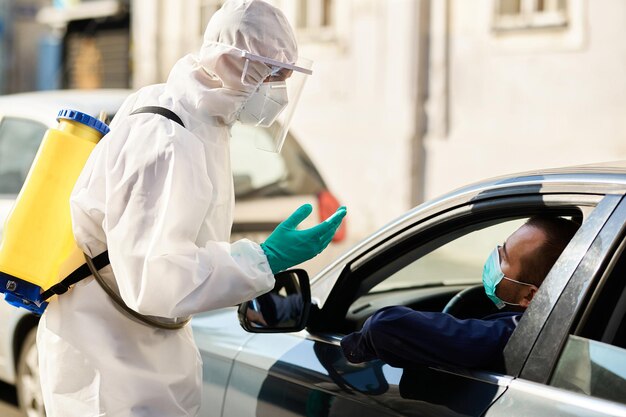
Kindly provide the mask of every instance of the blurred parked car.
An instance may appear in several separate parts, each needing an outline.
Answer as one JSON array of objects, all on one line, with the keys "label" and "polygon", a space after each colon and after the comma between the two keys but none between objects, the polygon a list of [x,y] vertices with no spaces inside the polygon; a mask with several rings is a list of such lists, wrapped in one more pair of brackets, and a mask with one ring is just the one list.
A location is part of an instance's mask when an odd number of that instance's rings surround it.
[{"label": "blurred parked car", "polygon": [[[232,239],[248,238],[261,242],[283,220],[302,204],[311,203],[314,208],[313,214],[303,223],[303,227],[308,227],[332,214],[339,206],[339,202],[328,189],[318,171],[294,137],[289,135],[280,155],[257,150],[255,141],[269,139],[260,128],[236,124],[233,128],[231,146],[236,202]],[[91,91],[78,90],[26,93],[0,97],[0,237],[4,222],[24,181],[46,129],[57,126],[56,115],[60,109],[73,109],[96,116],[103,110],[111,120],[131,90],[112,89]],[[35,336],[36,317],[0,301],[0,381],[16,384],[21,407],[31,416],[43,416],[43,405],[39,390]],[[314,272],[331,260],[343,247],[345,240],[345,224],[335,238],[334,245],[302,267]]]},{"label": "blurred parked car", "polygon": [[[258,321],[266,312],[261,297],[238,308],[223,309],[197,316],[192,323],[204,366],[203,417],[276,416],[556,416],[626,416],[626,161],[605,166],[599,165],[549,170],[500,178],[464,188],[413,209],[359,244],[311,280],[309,293],[307,272],[294,270],[279,274],[273,297],[300,298],[301,305],[283,322],[271,311],[272,320]],[[348,363],[338,344],[343,335],[358,329],[376,310],[389,305],[402,305],[424,311],[445,311],[459,318],[480,317],[494,309],[481,284],[482,265],[492,249],[502,242],[530,216],[542,213],[564,216],[581,223],[581,227],[550,272],[504,349],[506,372],[438,366],[402,370],[376,360],[360,364]],[[237,327],[239,320],[252,334]]]}]

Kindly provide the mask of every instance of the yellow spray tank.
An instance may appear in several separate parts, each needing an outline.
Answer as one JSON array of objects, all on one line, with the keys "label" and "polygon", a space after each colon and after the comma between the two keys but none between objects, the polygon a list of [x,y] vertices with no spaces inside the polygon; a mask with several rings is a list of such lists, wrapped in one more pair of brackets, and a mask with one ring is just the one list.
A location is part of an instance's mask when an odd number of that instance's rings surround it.
[{"label": "yellow spray tank", "polygon": [[5,299],[9,303],[41,314],[48,304],[39,298],[41,293],[58,282],[84,262],[82,252],[77,248],[72,231],[69,200],[74,185],[92,150],[109,129],[105,123],[89,115],[73,110],[61,110],[57,116],[58,126],[47,131],[12,210],[6,220],[0,250],[0,292],[5,293]]}]

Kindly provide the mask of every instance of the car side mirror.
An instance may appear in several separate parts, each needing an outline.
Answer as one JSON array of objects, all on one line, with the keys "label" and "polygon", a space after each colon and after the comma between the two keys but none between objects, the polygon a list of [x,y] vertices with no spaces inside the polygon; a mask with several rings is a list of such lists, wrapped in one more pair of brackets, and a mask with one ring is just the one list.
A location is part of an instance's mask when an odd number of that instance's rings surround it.
[{"label": "car side mirror", "polygon": [[302,269],[293,269],[281,272],[275,275],[276,283],[273,290],[254,299],[240,304],[238,311],[239,321],[244,330],[254,333],[272,333],[295,332],[302,330],[306,326],[311,305],[311,295],[308,274]]}]

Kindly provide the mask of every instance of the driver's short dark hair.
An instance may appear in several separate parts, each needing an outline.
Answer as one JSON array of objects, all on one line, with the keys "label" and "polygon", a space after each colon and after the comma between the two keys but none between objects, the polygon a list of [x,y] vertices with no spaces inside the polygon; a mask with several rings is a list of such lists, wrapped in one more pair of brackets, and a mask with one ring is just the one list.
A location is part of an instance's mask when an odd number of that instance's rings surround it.
[{"label": "driver's short dark hair", "polygon": [[524,226],[532,227],[540,230],[545,234],[546,238],[544,244],[537,249],[534,254],[530,256],[522,262],[521,280],[535,285],[539,287],[563,251],[578,229],[580,224],[562,217],[549,215],[538,215],[532,217],[527,220]]}]

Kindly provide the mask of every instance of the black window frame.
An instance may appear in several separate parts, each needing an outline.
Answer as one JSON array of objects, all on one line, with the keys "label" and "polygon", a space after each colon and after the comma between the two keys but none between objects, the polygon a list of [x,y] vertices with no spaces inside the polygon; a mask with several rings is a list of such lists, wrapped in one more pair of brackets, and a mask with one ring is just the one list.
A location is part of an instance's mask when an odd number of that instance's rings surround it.
[{"label": "black window frame", "polygon": [[[556,302],[542,326],[526,359],[520,368],[520,377],[526,380],[547,385],[555,369],[568,337],[577,326],[591,294],[621,242],[622,237],[626,231],[626,199],[621,195],[608,194],[598,206],[598,215],[596,219],[599,229],[595,233],[589,228],[587,233],[581,234],[581,238],[574,249],[578,251],[584,251],[584,255],[580,262],[576,263],[575,270],[566,284],[560,291],[555,291],[551,296],[555,298]],[[523,338],[526,334],[515,334],[512,338],[516,336]],[[574,266],[573,261],[568,267]]]}]

